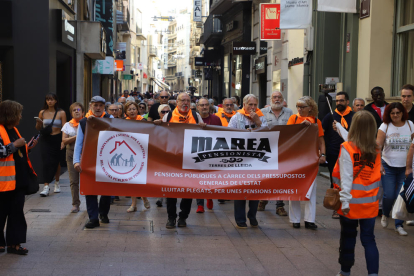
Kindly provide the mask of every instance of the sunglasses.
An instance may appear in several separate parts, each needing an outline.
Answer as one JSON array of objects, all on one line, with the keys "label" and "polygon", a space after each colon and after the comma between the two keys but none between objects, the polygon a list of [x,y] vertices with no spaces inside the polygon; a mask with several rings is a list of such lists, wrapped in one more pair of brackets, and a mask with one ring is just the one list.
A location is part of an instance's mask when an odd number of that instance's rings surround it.
[{"label": "sunglasses", "polygon": [[163,114],[165,114],[169,112],[169,110],[165,111],[164,110],[160,112]]},{"label": "sunglasses", "polygon": [[83,110],[79,108],[78,108],[77,109],[73,109],[72,112],[79,112]]},{"label": "sunglasses", "polygon": [[169,96],[160,96],[160,98],[165,99],[169,98]]}]

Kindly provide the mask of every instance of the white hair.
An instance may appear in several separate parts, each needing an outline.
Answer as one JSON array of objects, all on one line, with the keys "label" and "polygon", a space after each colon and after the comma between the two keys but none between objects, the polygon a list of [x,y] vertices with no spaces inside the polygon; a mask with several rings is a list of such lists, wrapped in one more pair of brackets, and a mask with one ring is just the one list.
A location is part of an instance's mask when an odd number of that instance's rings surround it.
[{"label": "white hair", "polygon": [[355,101],[363,101],[365,106],[365,100],[361,98],[355,98],[353,101],[352,105],[355,105]]},{"label": "white hair", "polygon": [[253,94],[247,94],[243,99],[243,104],[247,104],[250,100],[251,99],[253,98],[254,99],[258,102],[258,100],[257,96],[256,96]]},{"label": "white hair", "polygon": [[135,102],[135,98],[131,96],[129,96],[126,100],[126,102]]},{"label": "white hair", "polygon": [[170,106],[167,104],[163,104],[159,106],[158,109],[158,113],[159,113],[166,107],[168,107],[169,110],[171,110]]}]

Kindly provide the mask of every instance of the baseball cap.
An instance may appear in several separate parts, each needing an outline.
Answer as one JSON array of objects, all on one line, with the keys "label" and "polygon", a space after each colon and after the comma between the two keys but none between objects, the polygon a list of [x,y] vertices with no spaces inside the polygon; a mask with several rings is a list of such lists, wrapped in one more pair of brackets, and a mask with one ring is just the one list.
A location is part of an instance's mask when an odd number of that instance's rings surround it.
[{"label": "baseball cap", "polygon": [[92,96],[91,103],[95,103],[100,102],[104,104],[106,103],[105,99],[103,97],[99,96],[94,96],[93,98]]}]

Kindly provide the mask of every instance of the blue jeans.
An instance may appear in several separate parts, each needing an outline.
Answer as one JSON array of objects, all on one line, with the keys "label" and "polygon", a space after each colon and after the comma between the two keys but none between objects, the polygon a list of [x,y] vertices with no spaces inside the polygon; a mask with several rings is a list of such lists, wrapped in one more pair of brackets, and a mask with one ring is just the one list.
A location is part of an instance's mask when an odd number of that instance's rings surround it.
[{"label": "blue jeans", "polygon": [[[381,176],[382,184],[384,193],[383,196],[383,204],[382,208],[383,210],[383,214],[387,217],[389,217],[393,207],[393,205],[398,196],[405,179],[405,173],[406,167],[392,167],[388,165],[385,161],[381,160],[383,166],[386,174]],[[395,220],[395,226],[396,228],[403,225],[404,220]]]},{"label": "blue jeans", "polygon": [[85,196],[88,215],[90,220],[98,220],[98,216],[99,214],[103,215],[107,215],[109,213],[110,207],[111,196],[102,196],[100,197],[99,206],[98,203],[98,196],[94,195],[89,195]]},{"label": "blue jeans", "polygon": [[341,264],[341,275],[350,276],[351,269],[355,261],[355,248],[358,223],[360,226],[360,236],[361,242],[365,250],[365,256],[368,273],[368,275],[378,275],[379,267],[379,253],[376,245],[374,233],[375,222],[376,218],[355,220],[349,219],[343,216],[340,216],[341,232],[339,253],[340,253],[338,262]]},{"label": "blue jeans", "polygon": [[[236,223],[246,223],[246,200],[234,200],[234,211],[235,219]],[[259,204],[259,200],[249,200],[249,210],[247,214],[247,216],[250,220],[252,218],[256,219],[257,209]]]}]

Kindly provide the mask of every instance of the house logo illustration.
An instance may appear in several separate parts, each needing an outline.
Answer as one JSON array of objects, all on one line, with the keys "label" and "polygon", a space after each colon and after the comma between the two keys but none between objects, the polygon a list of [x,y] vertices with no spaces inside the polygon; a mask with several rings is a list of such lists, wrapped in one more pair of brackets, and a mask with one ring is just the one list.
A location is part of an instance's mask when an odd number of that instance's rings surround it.
[{"label": "house logo illustration", "polygon": [[148,135],[143,134],[107,131],[102,131],[99,136],[96,169],[96,181],[132,184],[146,184],[146,177],[148,153]]},{"label": "house logo illustration", "polygon": [[266,8],[265,13],[265,19],[278,19],[279,17],[279,15],[276,8]]}]

